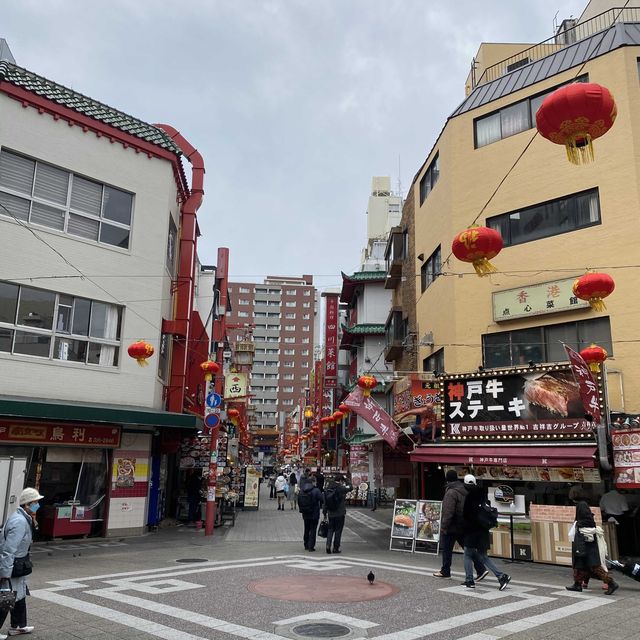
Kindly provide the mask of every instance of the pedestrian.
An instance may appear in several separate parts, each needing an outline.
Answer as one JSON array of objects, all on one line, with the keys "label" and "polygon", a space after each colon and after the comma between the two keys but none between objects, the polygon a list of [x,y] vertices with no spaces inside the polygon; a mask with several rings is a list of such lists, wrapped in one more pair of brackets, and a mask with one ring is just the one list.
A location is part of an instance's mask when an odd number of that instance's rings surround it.
[{"label": "pedestrian", "polygon": [[315,478],[311,478],[302,476],[298,497],[298,507],[303,519],[304,525],[303,543],[306,551],[315,552],[316,537],[320,516],[320,510],[323,500],[323,496],[315,484]]},{"label": "pedestrian", "polygon": [[275,472],[272,471],[269,477],[268,481],[268,485],[270,489],[270,494],[269,499],[274,499],[276,498],[276,494],[275,485],[276,476]]},{"label": "pedestrian", "polygon": [[[29,553],[34,531],[37,527],[35,515],[39,507],[39,502],[43,497],[35,488],[25,488],[21,493],[19,499],[19,508],[8,518],[4,528],[0,556],[0,582],[4,585],[6,580],[11,580],[12,589],[16,592],[16,603],[10,614],[10,628],[8,632],[9,636],[28,634],[34,631],[34,626],[27,626],[27,616],[26,597],[29,593],[27,581],[27,577],[32,571]],[[4,623],[8,613],[7,611],[0,611],[0,629]],[[7,636],[0,633],[0,640],[5,640]]]},{"label": "pedestrian", "polygon": [[487,502],[484,493],[481,488],[477,486],[476,478],[470,474],[464,476],[464,484],[468,494],[463,505],[464,555],[465,581],[461,584],[468,588],[475,588],[473,573],[473,566],[475,562],[479,562],[488,569],[492,571],[498,580],[500,591],[504,590],[512,579],[508,574],[499,570],[492,560],[486,555],[490,545],[490,529],[497,524],[497,518],[489,524],[487,520],[488,512],[484,509]]},{"label": "pedestrian", "polygon": [[[453,549],[456,541],[460,547],[464,549],[464,520],[463,515],[464,505],[468,492],[463,482],[459,479],[456,471],[452,469],[446,472],[446,486],[442,504],[442,510],[440,532],[440,548],[442,552],[442,566],[440,570],[432,575],[441,578],[450,578]],[[474,558],[474,562],[476,574],[475,582],[483,580],[489,572],[479,559]]]},{"label": "pedestrian", "polygon": [[320,467],[319,466],[315,474],[317,488],[322,492],[324,489],[324,485],[325,479],[324,475],[323,475]]},{"label": "pedestrian", "polygon": [[323,515],[328,518],[328,532],[326,542],[326,554],[332,553],[337,554],[341,553],[341,538],[345,522],[346,512],[346,495],[353,489],[350,482],[345,483],[345,477],[341,474],[337,474],[334,478],[328,482],[327,487],[324,493]]},{"label": "pedestrian", "polygon": [[277,499],[277,510],[284,510],[285,490],[287,483],[286,479],[281,471],[275,479],[275,491]]},{"label": "pedestrian", "polygon": [[581,592],[583,588],[583,583],[588,583],[589,577],[594,577],[609,585],[604,595],[611,595],[620,587],[606,570],[605,557],[607,552],[603,529],[596,525],[594,517],[585,499],[584,492],[580,486],[574,485],[569,492],[569,500],[575,504],[576,510],[574,528],[574,538],[572,542],[572,560],[574,579],[574,583],[565,588],[570,591]]},{"label": "pedestrian", "polygon": [[295,471],[292,471],[289,476],[289,488],[288,497],[290,505],[291,510],[297,510],[298,481]]}]

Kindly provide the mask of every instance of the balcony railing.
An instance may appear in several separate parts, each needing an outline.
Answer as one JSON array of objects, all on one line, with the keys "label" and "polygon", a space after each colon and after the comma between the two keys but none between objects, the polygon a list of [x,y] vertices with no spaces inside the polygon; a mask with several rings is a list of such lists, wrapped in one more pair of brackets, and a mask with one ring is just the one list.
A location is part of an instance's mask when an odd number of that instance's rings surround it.
[{"label": "balcony railing", "polygon": [[472,88],[488,83],[532,62],[542,59],[568,46],[602,31],[608,29],[617,23],[629,23],[640,22],[640,7],[628,7],[624,8],[613,8],[608,10],[572,27],[564,29],[552,37],[486,68],[477,81],[472,73]]}]

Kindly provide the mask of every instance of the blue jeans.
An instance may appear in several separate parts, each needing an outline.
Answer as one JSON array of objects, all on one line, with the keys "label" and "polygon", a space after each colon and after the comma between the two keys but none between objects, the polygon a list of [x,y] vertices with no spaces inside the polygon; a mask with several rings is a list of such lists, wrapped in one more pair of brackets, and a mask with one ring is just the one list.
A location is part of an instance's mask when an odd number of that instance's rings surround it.
[{"label": "blue jeans", "polygon": [[500,579],[504,572],[500,571],[491,559],[486,555],[486,551],[482,552],[475,548],[465,547],[464,550],[464,558],[465,580],[468,582],[474,582],[473,571],[473,566],[474,562],[481,562],[488,569],[493,572],[496,578]]},{"label": "blue jeans", "polygon": [[[464,537],[462,533],[442,533],[440,539],[440,548],[442,552],[442,564],[441,573],[445,576],[450,576],[454,545],[457,542],[461,548],[464,548]],[[473,564],[478,575],[484,572],[485,568],[481,561],[475,559]]]}]

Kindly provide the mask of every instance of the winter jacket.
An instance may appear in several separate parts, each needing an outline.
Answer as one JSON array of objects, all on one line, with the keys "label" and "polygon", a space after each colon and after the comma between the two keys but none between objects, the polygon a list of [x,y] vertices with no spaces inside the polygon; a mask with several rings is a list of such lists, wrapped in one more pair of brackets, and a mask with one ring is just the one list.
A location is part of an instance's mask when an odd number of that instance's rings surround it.
[{"label": "winter jacket", "polygon": [[[575,517],[577,530],[572,545],[572,563],[575,568],[584,569],[597,566],[601,564],[600,554],[597,541],[587,542],[579,530],[581,528],[593,528],[596,526],[594,516],[586,502],[581,501],[576,503],[576,513]],[[581,555],[576,555],[578,548],[582,551]]]},{"label": "winter jacket", "polygon": [[[31,545],[33,526],[31,517],[20,506],[7,520],[0,539],[0,577],[10,577],[13,569],[14,559],[27,556]],[[16,578],[11,578],[12,587],[16,594],[17,601],[26,597],[27,584],[26,580],[28,576]]]},{"label": "winter jacket", "polygon": [[279,492],[284,491],[287,484],[287,482],[283,475],[278,475],[278,476],[275,481],[275,488],[276,492]]},{"label": "winter jacket", "polygon": [[323,512],[328,518],[346,516],[346,495],[354,488],[349,484],[344,484],[331,480],[328,484],[325,490],[325,496],[328,491],[335,490],[338,498],[337,507],[332,510],[328,508],[325,501]]},{"label": "winter jacket", "polygon": [[296,472],[292,472],[289,477],[289,485],[291,486],[295,486],[297,483],[297,477],[295,473]]},{"label": "winter jacket", "polygon": [[320,510],[323,503],[323,497],[322,493],[312,482],[308,481],[304,483],[301,480],[300,487],[300,491],[304,493],[309,493],[313,500],[313,510],[302,514],[304,520],[320,520]]},{"label": "winter jacket", "polygon": [[463,532],[464,522],[463,511],[465,502],[468,492],[462,481],[458,480],[447,484],[442,503],[441,532],[444,534],[459,534]]},{"label": "winter jacket", "polygon": [[463,511],[463,523],[464,547],[474,548],[481,552],[486,552],[490,546],[490,535],[488,530],[478,524],[478,514],[486,498],[482,489],[474,485],[467,485],[466,487],[468,494],[464,502]]}]

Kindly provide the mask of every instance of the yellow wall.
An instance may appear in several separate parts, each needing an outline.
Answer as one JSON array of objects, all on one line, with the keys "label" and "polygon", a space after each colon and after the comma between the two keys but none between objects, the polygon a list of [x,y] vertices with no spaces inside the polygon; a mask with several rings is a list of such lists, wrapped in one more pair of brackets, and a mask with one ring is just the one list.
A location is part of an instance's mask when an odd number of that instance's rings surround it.
[{"label": "yellow wall", "polygon": [[[589,80],[609,87],[618,105],[618,117],[612,130],[594,143],[596,161],[590,165],[576,166],[567,161],[564,148],[537,136],[477,222],[484,225],[486,218],[598,186],[600,198],[601,224],[596,226],[506,248],[492,261],[502,273],[481,279],[474,275],[471,266],[450,256],[442,271],[470,274],[442,276],[421,294],[419,274],[416,279],[418,335],[433,331],[435,347],[421,347],[418,363],[445,344],[445,368],[448,373],[474,370],[482,363],[481,334],[594,318],[605,314],[610,316],[614,355],[607,363],[612,374],[612,395],[620,405],[620,375],[626,412],[640,412],[640,336],[637,329],[640,317],[640,268],[612,268],[640,264],[640,196],[639,192],[640,148],[640,84],[636,59],[640,54],[640,47],[624,47],[589,62],[581,73],[589,73]],[[440,179],[421,208],[419,202],[419,173],[413,186],[415,205],[415,256],[423,252],[426,259],[440,243],[443,261],[449,256],[453,236],[470,225],[534,134],[535,128],[478,149],[474,149],[473,119],[573,78],[579,69],[574,69],[450,120],[431,155],[440,154]],[[617,290],[606,300],[608,310],[601,314],[589,309],[494,324],[492,317],[492,292],[580,275],[587,268],[599,267],[613,276]],[[416,274],[420,273],[421,261],[416,261]],[[521,275],[513,271],[530,271]]]}]

